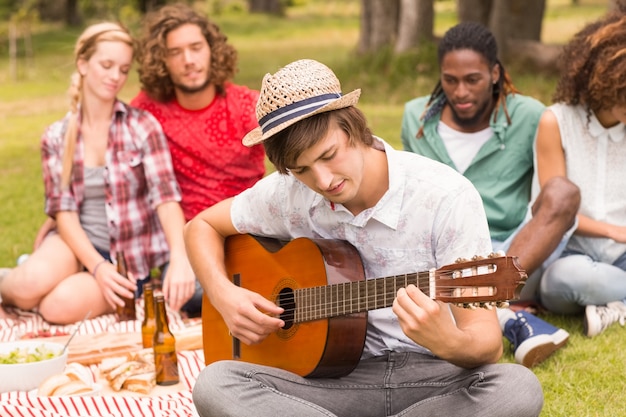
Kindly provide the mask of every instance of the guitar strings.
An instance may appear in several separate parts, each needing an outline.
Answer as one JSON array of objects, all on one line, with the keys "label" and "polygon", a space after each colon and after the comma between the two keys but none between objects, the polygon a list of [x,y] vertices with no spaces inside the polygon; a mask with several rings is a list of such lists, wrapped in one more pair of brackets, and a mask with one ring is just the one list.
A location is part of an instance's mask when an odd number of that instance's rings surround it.
[{"label": "guitar strings", "polygon": [[[297,288],[293,290],[294,292],[301,291],[318,291],[323,288],[327,292],[342,286],[369,287],[373,287],[374,292],[379,288],[373,284],[394,279],[394,285],[389,289],[394,288],[394,292],[409,285],[413,284],[428,295],[429,290],[431,285],[429,280],[428,273],[418,273],[423,275],[420,277],[413,274],[400,275],[384,278],[376,278],[357,281],[351,281],[343,283],[338,283],[305,288]],[[457,285],[443,286],[436,283],[437,279],[442,277],[456,279],[465,279],[469,277],[454,277],[455,272],[447,272],[439,273],[435,278],[435,288],[444,290],[453,289],[470,289],[478,286],[465,286]],[[272,298],[278,298],[281,293],[274,293],[269,296]],[[419,283],[421,277],[426,279],[426,282]],[[405,281],[398,284],[396,279]],[[471,277],[476,277],[480,275],[475,275]],[[408,276],[413,275],[413,277]]]},{"label": "guitar strings", "polygon": [[[383,278],[379,278],[305,288],[292,289],[290,293],[273,293],[269,298],[278,301],[280,305],[297,305],[293,308],[286,308],[281,316],[291,316],[300,309],[305,319],[295,321],[308,321],[340,315],[361,312],[391,306],[398,290],[412,284],[429,296],[431,285],[428,271]],[[453,297],[452,291],[472,292],[471,297],[484,302],[486,298],[495,295],[491,293],[478,296],[477,289],[494,288],[487,285],[481,286],[437,285],[437,279],[448,278],[461,280],[486,274],[462,276],[458,271],[436,271],[434,290],[439,293],[449,291],[451,292],[440,297]],[[387,283],[378,286],[374,284],[393,280],[394,283],[387,288]],[[361,291],[355,291],[351,288],[346,291],[346,287],[355,287]],[[506,301],[501,299],[488,301]],[[464,294],[464,298],[468,298],[468,294]],[[344,296],[339,300],[338,295]],[[327,301],[329,297],[334,299]],[[370,308],[370,304],[376,306]],[[382,302],[382,306],[377,305]],[[312,313],[314,317],[309,317]]]}]

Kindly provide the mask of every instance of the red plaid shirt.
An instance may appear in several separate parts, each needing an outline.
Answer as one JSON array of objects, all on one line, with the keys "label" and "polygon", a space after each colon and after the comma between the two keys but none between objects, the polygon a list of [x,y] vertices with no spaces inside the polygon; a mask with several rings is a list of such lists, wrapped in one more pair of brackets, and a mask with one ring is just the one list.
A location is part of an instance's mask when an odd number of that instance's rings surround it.
[{"label": "red plaid shirt", "polygon": [[173,160],[175,173],[182,190],[183,198],[181,206],[188,221],[201,211],[224,199],[235,195],[248,188],[264,176],[265,170],[264,158],[265,154],[261,144],[248,148],[242,144],[243,136],[258,126],[255,109],[259,93],[244,86],[229,83],[225,86],[226,96],[217,95],[211,104],[203,109],[193,111],[182,108],[176,100],[163,103],[151,99],[145,92],[141,92],[131,101],[131,105],[147,110],[153,114],[160,123],[167,137]]},{"label": "red plaid shirt", "polygon": [[[180,190],[176,181],[166,139],[159,124],[151,114],[117,101],[114,106],[105,161],[105,181],[107,222],[110,239],[110,249],[112,256],[119,250],[124,250],[129,270],[137,277],[147,277],[151,268],[162,265],[169,259],[169,249],[156,210],[161,203],[181,200]],[[61,186],[62,160],[64,137],[68,121],[67,117],[48,126],[41,140],[42,164],[46,199],[45,212],[54,219],[59,211],[79,211],[84,198],[84,140],[79,133],[75,149],[73,173],[69,189],[63,190]]]}]

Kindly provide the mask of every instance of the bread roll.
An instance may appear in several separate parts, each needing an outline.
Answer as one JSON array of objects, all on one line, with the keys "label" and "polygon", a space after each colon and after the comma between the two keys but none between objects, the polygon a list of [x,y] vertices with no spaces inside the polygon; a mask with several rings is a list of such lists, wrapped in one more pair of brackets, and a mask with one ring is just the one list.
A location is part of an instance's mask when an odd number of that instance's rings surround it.
[{"label": "bread roll", "polygon": [[84,393],[92,391],[93,387],[88,385],[81,381],[70,380],[70,381],[66,383],[61,385],[53,392],[52,396],[62,396],[75,395]]},{"label": "bread roll", "polygon": [[58,388],[65,384],[72,382],[71,378],[67,375],[63,374],[56,374],[51,376],[46,379],[39,385],[37,394],[40,396],[52,396]]},{"label": "bread roll", "polygon": [[64,373],[69,376],[72,380],[76,381],[80,381],[90,386],[94,383],[93,376],[90,370],[85,366],[77,362],[73,362],[68,364],[65,369]]},{"label": "bread roll", "polygon": [[52,375],[41,383],[36,394],[40,396],[49,396],[72,395],[84,394],[93,390],[94,384],[91,372],[87,367],[77,363],[71,363],[66,366],[64,373]]}]

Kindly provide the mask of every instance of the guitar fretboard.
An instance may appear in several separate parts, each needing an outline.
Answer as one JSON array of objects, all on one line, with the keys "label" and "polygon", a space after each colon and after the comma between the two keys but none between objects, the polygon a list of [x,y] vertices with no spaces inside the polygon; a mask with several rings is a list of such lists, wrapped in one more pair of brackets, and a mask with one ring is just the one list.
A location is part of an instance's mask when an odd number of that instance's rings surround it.
[{"label": "guitar fretboard", "polygon": [[417,285],[426,295],[431,296],[431,274],[427,272],[420,272],[361,281],[336,284],[324,286],[300,289],[294,290],[294,300],[295,304],[293,321],[297,323],[363,312],[392,306],[398,290],[411,284]]}]

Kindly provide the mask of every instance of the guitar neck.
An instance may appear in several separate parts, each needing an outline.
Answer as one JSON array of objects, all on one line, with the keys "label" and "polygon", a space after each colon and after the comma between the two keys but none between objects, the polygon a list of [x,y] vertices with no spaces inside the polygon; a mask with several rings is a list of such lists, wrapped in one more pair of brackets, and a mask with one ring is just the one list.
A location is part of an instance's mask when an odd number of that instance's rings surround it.
[{"label": "guitar neck", "polygon": [[417,285],[426,295],[431,296],[431,284],[433,280],[430,273],[426,272],[415,273],[395,276],[309,288],[296,289],[293,294],[293,300],[294,322],[304,322],[363,312],[392,306],[398,290],[412,284]]}]

